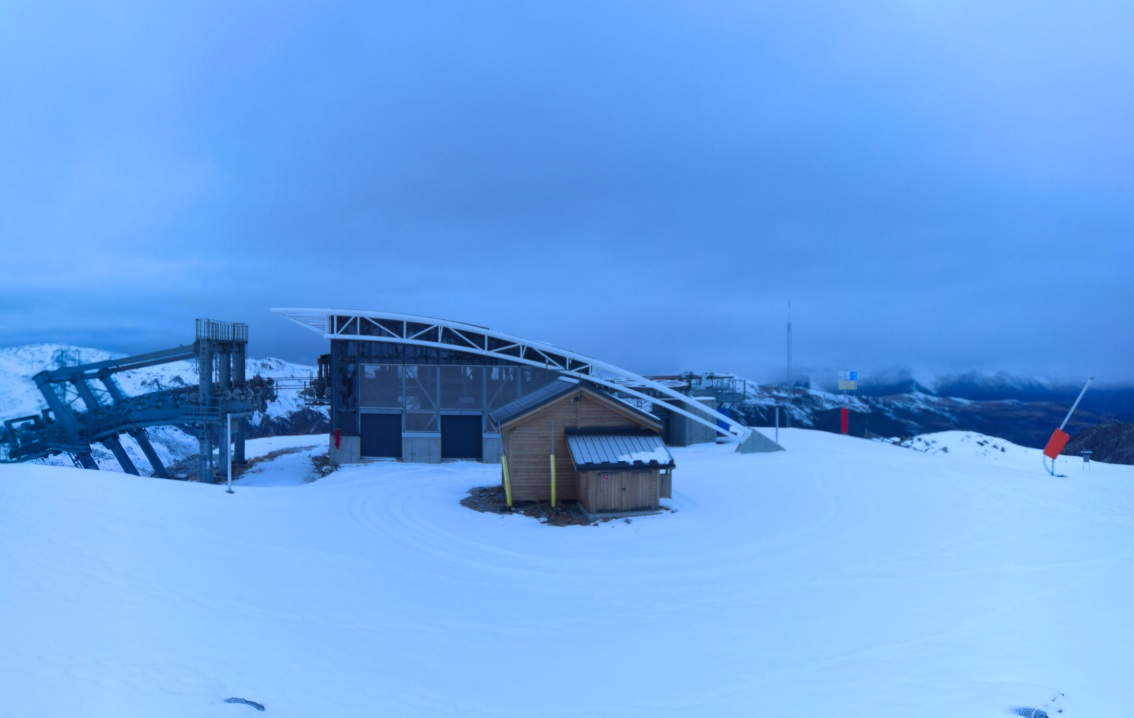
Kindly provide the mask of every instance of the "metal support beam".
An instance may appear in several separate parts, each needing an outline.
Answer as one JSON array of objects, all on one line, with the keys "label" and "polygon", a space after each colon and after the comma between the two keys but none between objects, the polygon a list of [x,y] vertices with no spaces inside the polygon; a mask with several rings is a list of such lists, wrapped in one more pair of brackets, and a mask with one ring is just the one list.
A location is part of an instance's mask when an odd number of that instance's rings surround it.
[{"label": "metal support beam", "polygon": [[[231,449],[231,438],[230,433],[231,421],[226,418],[226,427],[225,441],[218,441],[218,456],[217,463],[218,467],[230,465],[231,461],[230,453]],[[226,417],[230,416],[228,413]]]},{"label": "metal support beam", "polygon": [[[104,437],[95,437],[114,454],[124,472],[133,475],[141,475],[119,440],[118,435],[114,433]],[[88,411],[94,411],[103,405],[88,383],[84,375],[80,374],[74,374],[69,379],[70,383],[75,387],[80,397],[87,406]]]},{"label": "metal support beam", "polygon": [[[212,340],[199,338],[196,342],[196,356],[199,378],[199,405],[206,410],[210,409],[214,403],[213,381],[214,371],[214,345]],[[212,431],[209,425],[199,425],[199,458],[200,462],[199,481],[212,483],[214,477],[212,458]]]},{"label": "metal support beam", "polygon": [[131,429],[129,433],[137,442],[151,465],[153,476],[160,478],[169,478],[168,471],[158,455],[144,428]]},{"label": "metal support beam", "polygon": [[217,372],[218,376],[217,387],[222,393],[231,390],[232,386],[232,352],[228,346],[221,344],[217,349],[216,356]]},{"label": "metal support beam", "polygon": [[[236,343],[233,347],[232,358],[232,380],[238,386],[244,386],[246,379],[246,343]],[[245,452],[246,430],[246,416],[242,415],[233,431],[233,448],[232,459],[235,464],[242,465],[246,463]]]},{"label": "metal support beam", "polygon": [[119,372],[139,369],[180,360],[192,359],[194,355],[194,345],[186,345],[165,350],[100,362],[71,367],[63,367],[44,372],[52,382],[69,381],[74,377],[94,378],[105,370],[112,372]]},{"label": "metal support beam", "polygon": [[[168,478],[168,473],[165,467],[149,439],[145,428],[140,428],[129,429],[129,433],[136,441],[151,465],[152,475],[159,478]],[[115,404],[121,403],[129,399],[125,392],[114,378],[112,373],[107,367],[98,373],[98,377],[106,389]]]},{"label": "metal support beam", "polygon": [[118,435],[114,434],[100,440],[104,446],[110,449],[119,463],[123,471],[128,474],[137,475],[141,475],[122,445]]},{"label": "metal support beam", "polygon": [[207,426],[202,426],[198,428],[200,432],[199,439],[199,481],[208,483],[212,483],[214,479],[213,471],[212,452],[211,427]]},{"label": "metal support beam", "polygon": [[[56,420],[63,428],[68,437],[76,443],[89,443],[81,439],[81,428],[76,418],[68,405],[61,400],[54,387],[49,372],[41,372],[32,377]],[[87,451],[77,451],[73,454],[83,468],[97,470],[99,467],[91,452]]]}]

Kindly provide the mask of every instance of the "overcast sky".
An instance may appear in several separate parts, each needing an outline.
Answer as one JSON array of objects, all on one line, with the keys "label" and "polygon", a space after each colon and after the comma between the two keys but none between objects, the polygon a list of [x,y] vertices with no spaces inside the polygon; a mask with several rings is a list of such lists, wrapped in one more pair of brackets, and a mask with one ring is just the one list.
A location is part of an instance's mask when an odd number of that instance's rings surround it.
[{"label": "overcast sky", "polygon": [[715,369],[776,381],[784,376],[786,309],[791,302],[798,371],[908,367],[927,373],[979,369],[1134,380],[1134,4],[1124,1],[1061,3],[913,0],[877,3],[528,1],[86,3],[8,0],[0,8],[0,344],[69,343],[133,353],[190,342],[195,316],[249,323],[252,354],[312,363],[326,342],[269,311],[271,307],[343,307],[446,317],[546,341],[643,373]]}]

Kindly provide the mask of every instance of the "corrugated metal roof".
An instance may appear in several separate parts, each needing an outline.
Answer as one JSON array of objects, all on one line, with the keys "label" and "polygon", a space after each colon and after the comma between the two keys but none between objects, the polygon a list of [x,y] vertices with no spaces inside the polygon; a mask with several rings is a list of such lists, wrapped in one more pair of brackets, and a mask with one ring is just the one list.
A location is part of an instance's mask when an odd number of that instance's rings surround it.
[{"label": "corrugated metal roof", "polygon": [[577,470],[609,470],[660,468],[673,468],[676,463],[659,435],[645,432],[593,431],[567,431],[567,441]]},{"label": "corrugated metal roof", "polygon": [[550,383],[492,411],[488,414],[496,424],[500,425],[552,401],[580,387],[613,401],[634,415],[640,416],[644,421],[660,427],[661,419],[623,400],[600,391],[576,379],[565,377],[560,377]]},{"label": "corrugated metal roof", "polygon": [[579,380],[570,378],[560,377],[546,385],[514,400],[490,412],[490,417],[498,425],[574,390],[579,387]]}]

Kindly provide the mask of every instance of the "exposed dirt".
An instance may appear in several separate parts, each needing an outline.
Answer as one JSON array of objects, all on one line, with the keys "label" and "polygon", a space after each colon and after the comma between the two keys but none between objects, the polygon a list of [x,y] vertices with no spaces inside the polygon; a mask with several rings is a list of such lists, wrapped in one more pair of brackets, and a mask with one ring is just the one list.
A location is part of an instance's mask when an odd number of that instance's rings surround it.
[{"label": "exposed dirt", "polygon": [[[318,478],[324,477],[334,472],[338,468],[330,460],[329,452],[325,452],[311,457],[317,477]],[[315,480],[313,477],[311,480]]]},{"label": "exposed dirt", "polygon": [[[308,450],[309,447],[290,447],[276,450],[249,460],[242,464],[233,463],[233,480],[237,481],[241,475],[253,467],[263,462],[270,461],[282,456]],[[199,481],[199,459],[196,455],[182,461],[170,468],[170,475],[176,479],[192,481]],[[316,478],[325,476],[333,472],[335,467],[330,464],[328,453],[322,453],[312,457],[313,467]],[[218,473],[214,483],[218,483],[226,479],[226,466],[217,466]]]},{"label": "exposed dirt", "polygon": [[460,501],[463,506],[480,512],[502,514],[520,514],[538,519],[542,524],[554,526],[585,525],[598,525],[598,523],[589,521],[578,509],[575,501],[565,501],[555,508],[551,507],[549,502],[514,502],[513,507],[507,507],[505,493],[501,485],[476,487],[469,490],[469,494]]}]

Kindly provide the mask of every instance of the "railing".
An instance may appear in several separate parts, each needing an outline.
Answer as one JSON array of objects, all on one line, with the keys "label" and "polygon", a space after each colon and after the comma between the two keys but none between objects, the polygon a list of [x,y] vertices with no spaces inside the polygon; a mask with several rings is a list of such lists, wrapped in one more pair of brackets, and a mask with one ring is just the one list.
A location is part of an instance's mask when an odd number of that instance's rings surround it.
[{"label": "railing", "polygon": [[235,323],[209,319],[197,318],[196,323],[196,338],[205,340],[248,343],[248,326],[243,323]]}]

